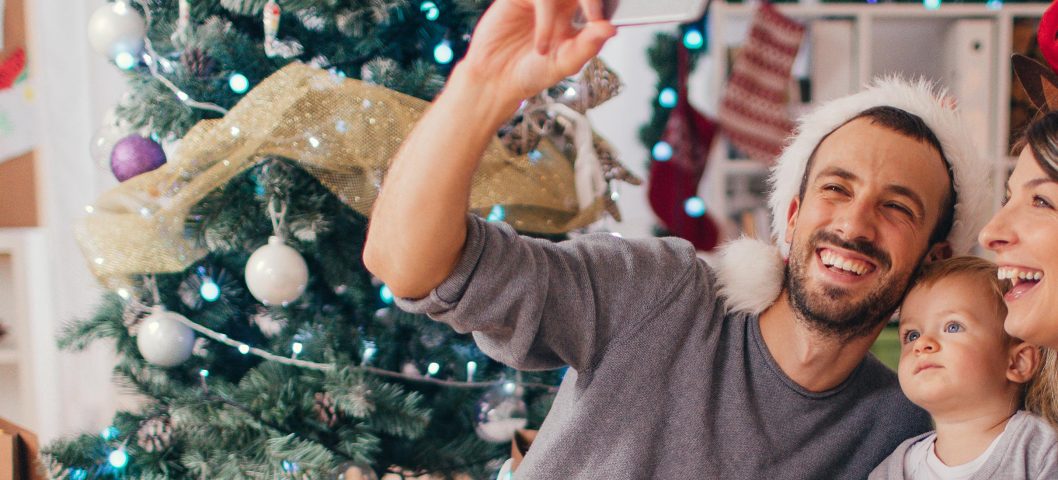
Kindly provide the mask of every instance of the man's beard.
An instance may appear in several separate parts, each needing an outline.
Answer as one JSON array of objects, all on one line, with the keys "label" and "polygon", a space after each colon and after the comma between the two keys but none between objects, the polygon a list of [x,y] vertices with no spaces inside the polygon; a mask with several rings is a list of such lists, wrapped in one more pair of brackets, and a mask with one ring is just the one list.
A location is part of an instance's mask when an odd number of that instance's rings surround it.
[{"label": "man's beard", "polygon": [[[842,341],[847,341],[870,334],[882,323],[887,321],[906,293],[912,272],[891,272],[891,260],[888,254],[866,241],[851,242],[843,240],[833,233],[818,230],[799,248],[792,250],[785,274],[784,287],[789,294],[791,304],[798,318],[814,330]],[[878,287],[856,302],[852,293],[844,288],[829,286],[818,287],[821,291],[808,291],[808,268],[815,261],[817,245],[824,242],[849,251],[856,252],[873,260],[877,267],[876,273],[880,273]]]}]

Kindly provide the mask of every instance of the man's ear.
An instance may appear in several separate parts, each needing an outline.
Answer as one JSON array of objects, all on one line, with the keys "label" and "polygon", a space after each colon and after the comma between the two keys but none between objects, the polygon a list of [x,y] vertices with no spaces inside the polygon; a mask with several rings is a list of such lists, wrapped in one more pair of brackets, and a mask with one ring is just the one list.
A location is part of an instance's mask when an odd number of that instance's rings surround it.
[{"label": "man's ear", "polygon": [[938,261],[947,259],[952,256],[952,251],[950,243],[946,242],[939,242],[932,245],[926,255],[924,263],[929,264]]},{"label": "man's ear", "polygon": [[1040,365],[1040,350],[1037,346],[1021,341],[1016,340],[1016,344],[1010,348],[1009,361],[1007,372],[1007,378],[1011,381],[1017,383],[1025,383],[1032,379]]},{"label": "man's ear", "polygon": [[800,197],[794,197],[789,204],[787,215],[787,224],[784,241],[788,244],[792,243],[793,232],[799,212]]}]

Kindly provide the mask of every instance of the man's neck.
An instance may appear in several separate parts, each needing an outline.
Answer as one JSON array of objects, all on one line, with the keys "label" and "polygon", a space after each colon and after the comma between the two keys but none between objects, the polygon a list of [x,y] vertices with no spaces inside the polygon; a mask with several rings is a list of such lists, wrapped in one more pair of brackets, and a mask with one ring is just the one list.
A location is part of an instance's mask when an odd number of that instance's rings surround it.
[{"label": "man's neck", "polygon": [[977,404],[972,411],[966,411],[966,405],[962,403],[962,408],[948,414],[937,414],[933,417],[936,427],[937,438],[935,444],[935,451],[938,458],[948,466],[956,466],[970,462],[980,456],[1003,431],[1016,410],[1010,407],[1008,402],[990,402],[993,404],[985,405]]},{"label": "man's neck", "polygon": [[812,392],[822,392],[836,387],[846,380],[862,361],[884,326],[884,322],[871,334],[846,341],[831,337],[813,329],[798,319],[790,303],[787,290],[783,290],[777,301],[760,315],[760,328],[764,342],[775,361],[786,375],[800,386]]}]

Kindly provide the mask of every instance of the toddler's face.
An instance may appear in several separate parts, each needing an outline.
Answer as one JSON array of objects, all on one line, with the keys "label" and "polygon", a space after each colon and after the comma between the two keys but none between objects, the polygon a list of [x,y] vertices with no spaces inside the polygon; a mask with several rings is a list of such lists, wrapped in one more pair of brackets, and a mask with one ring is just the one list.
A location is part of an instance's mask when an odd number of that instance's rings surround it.
[{"label": "toddler's face", "polygon": [[1009,386],[1007,373],[1011,343],[1003,330],[1003,319],[999,315],[991,288],[986,281],[963,275],[953,275],[939,280],[932,285],[915,287],[904,300],[900,315],[901,355],[898,372],[901,386],[906,396],[916,404],[933,413],[935,408],[944,408],[987,395],[1003,394]]}]

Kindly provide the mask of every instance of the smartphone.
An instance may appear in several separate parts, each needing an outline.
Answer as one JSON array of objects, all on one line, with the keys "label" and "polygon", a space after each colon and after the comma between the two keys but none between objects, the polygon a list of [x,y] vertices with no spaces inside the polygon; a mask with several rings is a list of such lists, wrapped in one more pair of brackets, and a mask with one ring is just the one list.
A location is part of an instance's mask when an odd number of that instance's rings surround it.
[{"label": "smartphone", "polygon": [[603,6],[604,16],[615,26],[638,25],[660,23],[685,23],[700,19],[706,12],[711,0],[603,0]]}]

